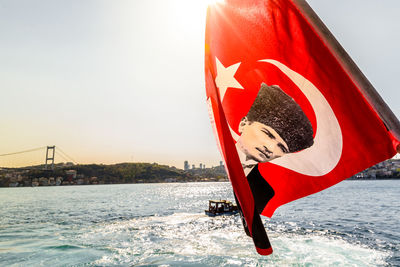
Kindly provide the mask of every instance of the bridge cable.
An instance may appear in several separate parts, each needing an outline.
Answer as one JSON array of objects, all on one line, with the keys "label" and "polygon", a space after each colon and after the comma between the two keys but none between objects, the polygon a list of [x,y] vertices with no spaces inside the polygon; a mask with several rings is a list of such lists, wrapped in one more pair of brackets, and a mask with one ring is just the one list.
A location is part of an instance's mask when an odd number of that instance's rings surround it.
[{"label": "bridge cable", "polygon": [[6,156],[20,154],[30,152],[36,151],[41,149],[45,149],[47,147],[45,146],[43,147],[41,147],[27,150],[16,152],[4,154],[0,154],[0,156]]},{"label": "bridge cable", "polygon": [[69,158],[69,160],[72,160],[72,162],[75,162],[73,163],[78,164],[77,161],[75,161],[72,157],[67,154],[58,146],[57,147],[56,153],[57,152],[61,152],[65,156]]},{"label": "bridge cable", "polygon": [[55,154],[61,157],[65,160],[66,160],[67,163],[70,159],[68,159],[56,150]]}]

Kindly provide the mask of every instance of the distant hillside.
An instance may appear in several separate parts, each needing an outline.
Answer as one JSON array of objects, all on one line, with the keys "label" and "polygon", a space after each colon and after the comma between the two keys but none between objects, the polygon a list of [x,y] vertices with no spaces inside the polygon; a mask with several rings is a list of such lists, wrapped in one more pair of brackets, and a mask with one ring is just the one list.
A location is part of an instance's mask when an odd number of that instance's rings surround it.
[{"label": "distant hillside", "polygon": [[71,185],[98,184],[113,184],[136,183],[184,182],[197,181],[215,181],[226,180],[226,176],[217,168],[203,169],[195,172],[191,171],[186,171],[165,165],[160,165],[156,163],[122,163],[111,165],[98,164],[80,165],[67,165],[60,164],[56,165],[54,170],[43,170],[43,166],[29,167],[29,169],[21,168],[9,168],[0,170],[0,186],[4,187],[29,186]]}]

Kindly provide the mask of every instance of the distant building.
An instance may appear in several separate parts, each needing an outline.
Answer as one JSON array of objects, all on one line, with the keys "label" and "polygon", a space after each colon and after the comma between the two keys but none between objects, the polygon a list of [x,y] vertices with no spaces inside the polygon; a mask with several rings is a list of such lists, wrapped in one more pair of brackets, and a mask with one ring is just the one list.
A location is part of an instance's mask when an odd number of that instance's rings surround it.
[{"label": "distant building", "polygon": [[203,164],[201,162],[199,165],[200,170],[201,169],[203,168]]},{"label": "distant building", "polygon": [[195,165],[193,163],[192,168],[193,169],[195,169]]},{"label": "distant building", "polygon": [[75,170],[67,170],[65,171],[68,181],[70,181],[76,179],[77,175],[77,171]]},{"label": "distant building", "polygon": [[190,166],[188,162],[189,161],[184,161],[184,168],[185,172],[187,170],[189,170]]},{"label": "distant building", "polygon": [[223,161],[220,161],[220,166],[223,166]]}]

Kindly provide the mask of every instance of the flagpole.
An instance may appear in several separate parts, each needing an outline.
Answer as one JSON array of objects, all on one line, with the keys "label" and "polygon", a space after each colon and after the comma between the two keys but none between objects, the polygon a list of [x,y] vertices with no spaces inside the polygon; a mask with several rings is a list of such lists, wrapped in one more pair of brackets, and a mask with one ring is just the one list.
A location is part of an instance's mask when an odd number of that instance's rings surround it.
[{"label": "flagpole", "polygon": [[373,86],[351,58],[349,55],[336,39],[326,26],[305,0],[292,0],[296,7],[300,9],[301,13],[305,14],[306,18],[320,35],[334,54],[335,56],[345,68],[355,83],[359,85],[362,93],[369,103],[376,111],[386,126],[397,140],[400,140],[400,122]]}]

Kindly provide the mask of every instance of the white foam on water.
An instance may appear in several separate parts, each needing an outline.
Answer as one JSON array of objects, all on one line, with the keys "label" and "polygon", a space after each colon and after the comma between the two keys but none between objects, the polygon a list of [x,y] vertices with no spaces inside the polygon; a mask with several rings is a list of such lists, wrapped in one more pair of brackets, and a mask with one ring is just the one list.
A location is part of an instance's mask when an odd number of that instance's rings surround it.
[{"label": "white foam on water", "polygon": [[385,265],[385,259],[390,255],[361,245],[351,244],[341,239],[333,238],[311,234],[307,234],[305,235],[291,235],[271,236],[272,244],[274,248],[274,252],[273,256],[274,260],[287,265],[291,265],[295,264],[306,265],[310,264],[317,266],[370,266]]},{"label": "white foam on water", "polygon": [[385,265],[385,259],[391,255],[384,252],[375,250],[362,245],[349,243],[339,237],[323,235],[313,232],[306,232],[302,234],[269,232],[270,240],[275,252],[270,256],[261,256],[257,254],[251,239],[246,236],[238,216],[220,217],[210,217],[200,214],[177,213],[169,216],[156,216],[139,218],[94,226],[85,234],[81,236],[81,242],[107,251],[103,257],[93,263],[97,265],[130,264],[149,265],[149,264],[164,265],[181,263],[185,264],[219,266],[261,265],[268,264],[280,266],[306,265],[311,266],[370,266]]}]

